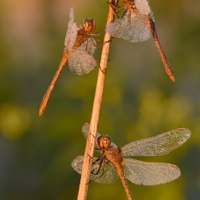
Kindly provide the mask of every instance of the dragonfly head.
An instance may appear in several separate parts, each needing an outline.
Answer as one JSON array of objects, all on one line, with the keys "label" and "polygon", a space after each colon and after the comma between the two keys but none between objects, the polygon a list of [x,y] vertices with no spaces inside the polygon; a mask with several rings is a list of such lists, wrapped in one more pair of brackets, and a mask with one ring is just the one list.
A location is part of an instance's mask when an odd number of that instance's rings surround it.
[{"label": "dragonfly head", "polygon": [[84,21],[84,27],[85,31],[90,33],[94,31],[96,27],[96,22],[94,20],[90,18],[86,18]]},{"label": "dragonfly head", "polygon": [[99,146],[102,150],[108,149],[110,146],[111,142],[111,138],[109,136],[105,135],[100,135],[102,136],[98,137],[97,142]]}]

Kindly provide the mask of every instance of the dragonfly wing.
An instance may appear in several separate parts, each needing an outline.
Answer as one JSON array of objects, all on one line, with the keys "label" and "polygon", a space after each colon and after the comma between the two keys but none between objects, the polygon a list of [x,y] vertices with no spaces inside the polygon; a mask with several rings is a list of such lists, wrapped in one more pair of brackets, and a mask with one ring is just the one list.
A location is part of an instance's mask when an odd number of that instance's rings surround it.
[{"label": "dragonfly wing", "polygon": [[94,173],[91,177],[91,181],[92,180],[99,183],[103,183],[107,184],[115,182],[118,180],[118,175],[115,169],[114,165],[113,165],[109,162],[107,162],[102,170],[102,168],[101,168],[98,174],[99,175],[94,175]]},{"label": "dragonfly wing", "polygon": [[134,37],[131,42],[142,42],[147,40],[151,38],[152,37],[152,33],[149,27],[148,25],[147,27],[148,20],[149,20],[147,16],[143,16],[137,15],[135,16],[131,14],[132,18],[131,16],[131,24],[129,24],[130,30],[129,29],[129,34],[131,34],[131,32]]},{"label": "dragonfly wing", "polygon": [[91,71],[97,66],[97,62],[91,54],[90,54],[86,51],[78,49],[75,50],[69,53],[69,58],[68,65],[70,70],[73,74],[80,75],[80,76],[86,74],[87,74]]},{"label": "dragonfly wing", "polygon": [[149,5],[149,0],[135,0],[135,5],[138,12],[141,16],[145,16],[147,17],[146,21],[149,21],[149,16],[154,23],[155,21],[155,20],[152,12]]},{"label": "dragonfly wing", "polygon": [[[86,122],[82,127],[82,131],[85,138],[86,140],[88,133],[90,124]],[[99,145],[98,144],[96,140],[95,145],[95,149],[100,149]],[[97,138],[101,136],[102,135],[97,132],[96,137]],[[99,152],[101,152],[100,150]]]},{"label": "dragonfly wing", "polygon": [[91,55],[93,55],[96,49],[97,43],[95,39],[94,38],[90,38],[89,43],[88,41],[88,46],[87,51],[90,52]]},{"label": "dragonfly wing", "polygon": [[149,4],[150,3],[146,0],[136,0],[134,1],[135,3],[136,8],[140,15],[149,15],[151,12]]},{"label": "dragonfly wing", "polygon": [[[97,175],[91,173],[90,176],[90,180],[92,180],[99,183],[112,183],[116,181],[117,181],[118,177],[117,173],[114,167],[110,162],[109,164],[109,162],[104,165],[104,168],[101,168],[98,173],[99,174],[95,174]],[[81,156],[79,156],[75,158],[72,163],[72,168],[77,172],[80,174],[82,173],[82,169],[83,159],[85,157]],[[95,169],[94,170],[100,166],[95,164],[92,164],[91,169],[91,170]],[[98,158],[94,158],[95,161]]]},{"label": "dragonfly wing", "polygon": [[187,141],[191,134],[190,130],[183,128],[180,128],[172,130],[171,131],[160,134],[159,135],[147,138],[130,143],[121,148],[122,152],[121,154],[124,156],[152,156],[163,155],[167,154],[180,146],[185,142]]},{"label": "dragonfly wing", "polygon": [[83,156],[78,156],[72,161],[71,165],[74,170],[78,173],[81,174],[82,170]]},{"label": "dragonfly wing", "polygon": [[124,159],[124,161],[122,164],[124,168],[125,177],[131,181],[132,182],[139,185],[154,185],[163,184],[169,182],[178,178],[181,174],[180,169],[175,165],[168,163],[167,163],[145,162],[137,160],[131,159]]},{"label": "dragonfly wing", "polygon": [[74,12],[72,7],[70,7],[69,19],[67,32],[66,35],[64,44],[65,46],[65,50],[66,50],[70,51],[72,48],[76,40],[78,28],[76,23],[74,21]]},{"label": "dragonfly wing", "polygon": [[109,23],[106,28],[106,32],[110,34],[112,37],[121,38],[125,40],[127,40],[134,43],[138,42],[142,42],[147,40],[151,38],[152,36],[151,31],[149,27],[146,23],[146,18],[148,17],[144,16],[136,15],[131,13],[131,19],[128,14],[127,12],[124,17],[121,19],[117,19],[112,22]]},{"label": "dragonfly wing", "polygon": [[87,51],[88,52],[92,55],[93,55],[96,49],[96,44],[97,46],[96,40],[93,38],[88,38],[86,41],[81,44],[82,45],[77,48],[80,50]]},{"label": "dragonfly wing", "polygon": [[86,140],[87,137],[90,125],[87,121],[82,127],[82,132]]},{"label": "dragonfly wing", "polygon": [[[90,125],[87,121],[82,127],[82,131],[84,135],[85,138],[87,138],[88,133]],[[96,137],[99,138],[97,137],[101,136],[101,134],[97,132]]]},{"label": "dragonfly wing", "polygon": [[[87,45],[87,51],[92,55],[93,55],[96,49],[96,44],[97,46],[96,40],[94,38],[90,38],[86,41],[88,42]],[[86,42],[84,42],[79,48],[79,49],[83,49],[84,51],[86,44]]]}]

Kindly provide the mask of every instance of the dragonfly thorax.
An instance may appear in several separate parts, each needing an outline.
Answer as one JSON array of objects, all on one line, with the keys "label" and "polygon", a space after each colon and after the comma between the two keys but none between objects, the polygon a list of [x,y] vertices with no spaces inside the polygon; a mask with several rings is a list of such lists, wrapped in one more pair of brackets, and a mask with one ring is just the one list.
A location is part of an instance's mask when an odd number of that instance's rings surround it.
[{"label": "dragonfly thorax", "polygon": [[115,166],[115,167],[120,166],[121,166],[121,162],[123,162],[123,158],[121,154],[121,149],[119,147],[115,146],[111,146],[107,149],[105,149],[104,154],[105,158]]}]

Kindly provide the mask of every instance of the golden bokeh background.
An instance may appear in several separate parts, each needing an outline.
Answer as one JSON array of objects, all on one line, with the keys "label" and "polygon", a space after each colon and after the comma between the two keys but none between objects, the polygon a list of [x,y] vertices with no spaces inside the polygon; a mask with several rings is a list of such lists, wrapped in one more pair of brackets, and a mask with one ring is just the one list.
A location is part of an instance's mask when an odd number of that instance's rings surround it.
[{"label": "golden bokeh background", "polygon": [[[98,32],[105,27],[108,8],[106,1],[82,0],[77,1],[67,0],[50,0],[46,1],[34,0],[0,1],[0,134],[0,199],[10,200],[45,199],[53,200],[76,199],[80,176],[71,167],[72,160],[78,155],[82,155],[84,151],[85,140],[81,132],[81,128],[84,123],[90,120],[98,69],[93,70],[90,74],[80,77],[71,74],[66,65],[54,89],[46,111],[41,117],[37,116],[40,102],[56,70],[62,56],[64,39],[67,27],[69,8],[73,6],[77,24],[81,25],[85,17],[95,18]],[[129,142],[154,135],[180,127],[185,127],[191,130],[192,136],[183,146],[166,156],[146,158],[141,158],[146,161],[154,161],[174,163],[179,166],[182,172],[182,176],[173,182],[162,185],[148,187],[135,185],[129,182],[130,189],[134,198],[142,200],[152,199],[159,200],[196,200],[200,199],[200,43],[200,17],[199,13],[200,1],[196,0],[159,1],[151,0],[151,7],[155,18],[158,35],[170,63],[175,72],[176,82],[172,83],[166,74],[153,40],[135,44],[119,39],[112,40],[104,94],[99,125],[99,132],[110,135],[115,143],[121,147]],[[90,182],[88,194],[88,199],[102,200],[119,199],[126,199],[125,193],[120,180],[115,183],[106,185]],[[96,49],[95,58],[99,61],[101,49]]]}]

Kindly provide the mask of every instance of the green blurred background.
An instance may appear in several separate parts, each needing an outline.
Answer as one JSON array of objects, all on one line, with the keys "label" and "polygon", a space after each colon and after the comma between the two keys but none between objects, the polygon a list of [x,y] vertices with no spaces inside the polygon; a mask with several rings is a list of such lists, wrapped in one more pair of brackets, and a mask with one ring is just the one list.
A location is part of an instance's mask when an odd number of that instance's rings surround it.
[{"label": "green blurred background", "polygon": [[[82,0],[77,1],[67,0],[28,0],[9,0],[0,2],[0,127],[0,199],[5,200],[50,199],[54,200],[71,199],[76,199],[80,176],[71,167],[72,160],[78,155],[82,155],[84,151],[85,141],[80,129],[84,123],[90,120],[98,69],[93,70],[90,74],[80,77],[71,74],[66,65],[54,89],[46,111],[40,118],[38,114],[38,109],[42,98],[56,70],[61,58],[64,46],[63,46],[68,20],[69,7],[73,5],[75,12],[75,18],[78,25],[82,24],[83,19],[87,17],[95,18],[98,32],[105,27],[108,7],[106,1]],[[114,39],[112,43],[109,63],[99,125],[99,132],[110,135],[115,143],[122,146],[129,142],[161,133],[179,127],[185,127],[191,130],[193,136],[183,146],[168,155],[160,157],[141,158],[146,161],[172,162],[178,165],[182,171],[182,175],[179,179],[167,184],[149,187],[139,186],[129,183],[134,199],[179,200],[200,200],[200,43],[200,16],[199,12],[200,0],[165,1],[151,0],[151,6],[155,17],[158,34],[163,47],[176,75],[176,82],[172,83],[166,74],[157,50],[152,39],[143,43],[137,44],[127,42],[120,39]],[[104,200],[117,199],[126,199],[125,193],[120,180],[115,183],[106,185],[91,182],[89,186],[88,199]],[[96,59],[100,59],[100,48],[95,54]]]}]

